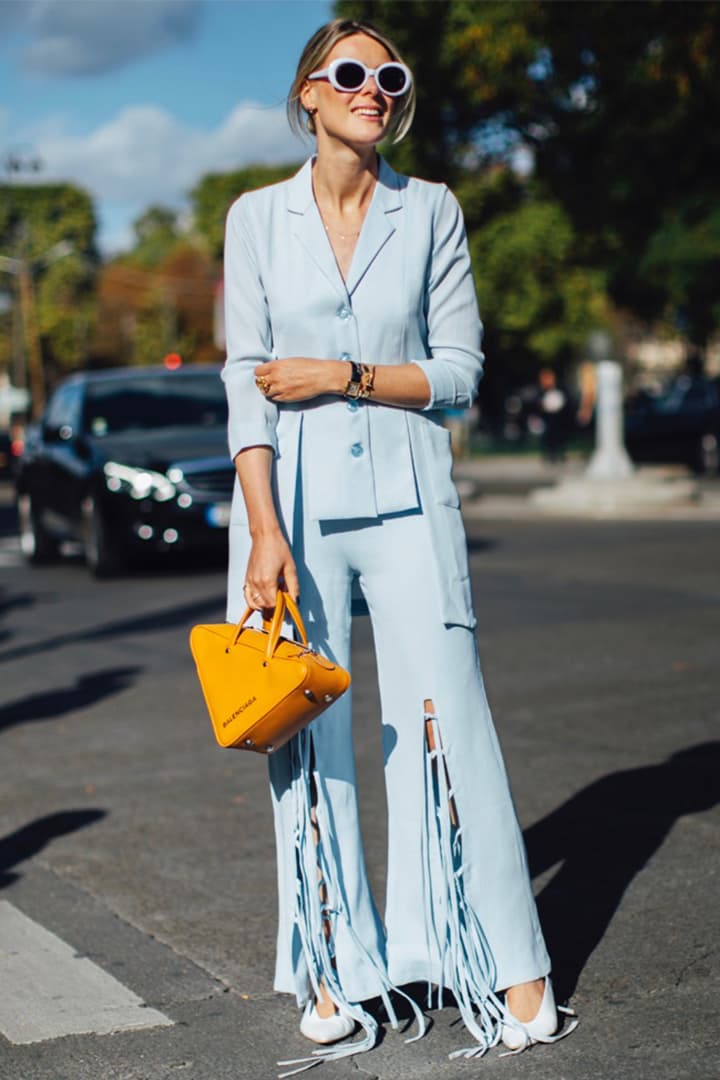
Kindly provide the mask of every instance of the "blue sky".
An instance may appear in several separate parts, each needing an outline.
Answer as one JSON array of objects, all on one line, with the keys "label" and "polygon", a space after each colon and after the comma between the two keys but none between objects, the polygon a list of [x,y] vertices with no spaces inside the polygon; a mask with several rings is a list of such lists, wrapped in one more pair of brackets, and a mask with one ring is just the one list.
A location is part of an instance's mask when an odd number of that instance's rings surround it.
[{"label": "blue sky", "polygon": [[187,192],[204,173],[235,168],[249,163],[302,160],[311,147],[289,133],[283,103],[301,50],[309,35],[332,16],[332,3],[317,0],[0,0],[0,156],[39,157],[43,165],[38,180],[69,180],[83,186],[94,196],[100,226],[99,243],[105,253],[120,250],[131,242],[131,223],[150,203],[185,208]]}]

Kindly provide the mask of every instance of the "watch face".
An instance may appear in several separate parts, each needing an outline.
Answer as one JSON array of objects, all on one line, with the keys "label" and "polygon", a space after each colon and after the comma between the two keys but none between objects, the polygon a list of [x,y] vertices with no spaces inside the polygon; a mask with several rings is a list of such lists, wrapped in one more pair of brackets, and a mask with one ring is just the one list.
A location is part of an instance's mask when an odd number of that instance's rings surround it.
[{"label": "watch face", "polygon": [[345,391],[345,397],[351,398],[355,399],[359,397],[362,387],[361,382],[349,382]]}]

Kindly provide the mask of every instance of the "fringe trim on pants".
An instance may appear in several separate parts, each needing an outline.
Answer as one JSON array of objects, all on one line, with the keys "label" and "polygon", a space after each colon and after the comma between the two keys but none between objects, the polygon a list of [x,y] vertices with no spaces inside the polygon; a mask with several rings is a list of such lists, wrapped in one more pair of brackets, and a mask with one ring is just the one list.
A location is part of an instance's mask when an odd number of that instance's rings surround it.
[{"label": "fringe trim on pants", "polygon": [[[378,976],[380,995],[393,1029],[397,1030],[400,1025],[390,997],[390,993],[397,993],[410,1004],[419,1028],[418,1034],[406,1042],[413,1042],[422,1037],[426,1030],[425,1018],[418,1004],[392,984],[383,965],[369,952],[355,932],[342,899],[342,889],[333,859],[328,857],[335,839],[329,832],[331,825],[329,821],[323,823],[317,843],[313,839],[311,769],[311,733],[306,729],[292,740],[290,751],[293,756],[294,789],[296,802],[295,824],[296,890],[294,919],[315,997],[320,997],[320,984],[337,1008],[354,1019],[363,1029],[364,1037],[356,1041],[337,1044],[317,1049],[308,1057],[278,1062],[282,1066],[299,1066],[279,1075],[281,1080],[296,1075],[324,1062],[330,1062],[368,1051],[376,1045],[378,1033],[377,1021],[358,1003],[348,1001],[337,974],[334,949],[335,927],[340,919],[359,951]],[[323,897],[334,897],[336,902],[333,907]]]},{"label": "fringe trim on pants", "polygon": [[[500,1041],[502,1023],[505,1013],[504,1005],[493,989],[496,975],[492,954],[479,919],[465,897],[462,855],[462,824],[452,822],[453,793],[437,715],[425,713],[425,723],[431,725],[434,746],[426,750],[426,815],[423,858],[426,908],[428,930],[433,932],[440,954],[441,980],[437,989],[438,1006],[441,1005],[443,991],[447,987],[454,995],[464,1024],[477,1041],[478,1046],[453,1052],[450,1058],[481,1056]],[[443,897],[440,905],[433,901],[429,871],[432,845],[438,851],[442,876]],[[429,983],[427,996],[431,999],[432,988]]]}]

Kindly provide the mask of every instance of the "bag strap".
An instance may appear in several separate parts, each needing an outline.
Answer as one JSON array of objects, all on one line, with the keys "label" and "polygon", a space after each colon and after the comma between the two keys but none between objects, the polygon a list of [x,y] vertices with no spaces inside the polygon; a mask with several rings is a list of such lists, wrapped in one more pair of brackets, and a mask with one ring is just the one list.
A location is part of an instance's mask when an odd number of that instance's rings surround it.
[{"label": "bag strap", "polygon": [[278,590],[277,599],[269,633],[266,654],[268,658],[272,657],[278,642],[286,612],[290,616],[300,635],[301,642],[306,648],[308,644],[308,638],[302,618],[295,602],[289,594],[283,590]]},{"label": "bag strap", "polygon": [[[307,633],[297,605],[291,596],[283,590],[278,590],[276,603],[268,629],[268,641],[266,651],[268,659],[273,656],[280,637],[285,614],[289,614],[300,636],[301,642],[306,648],[308,644]],[[255,609],[248,607],[237,625],[237,630],[233,643],[236,645],[242,630]],[[267,623],[263,624],[267,627]]]}]

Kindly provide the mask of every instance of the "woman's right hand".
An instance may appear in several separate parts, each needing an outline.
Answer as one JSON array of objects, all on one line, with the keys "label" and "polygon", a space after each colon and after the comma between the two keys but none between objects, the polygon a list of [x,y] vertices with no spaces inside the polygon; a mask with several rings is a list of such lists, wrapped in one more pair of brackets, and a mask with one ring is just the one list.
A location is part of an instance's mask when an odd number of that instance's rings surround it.
[{"label": "woman's right hand", "polygon": [[254,609],[271,609],[275,606],[278,588],[282,587],[297,601],[299,593],[297,570],[290,548],[279,528],[268,533],[262,533],[254,536],[247,568],[244,593],[247,604]]}]

